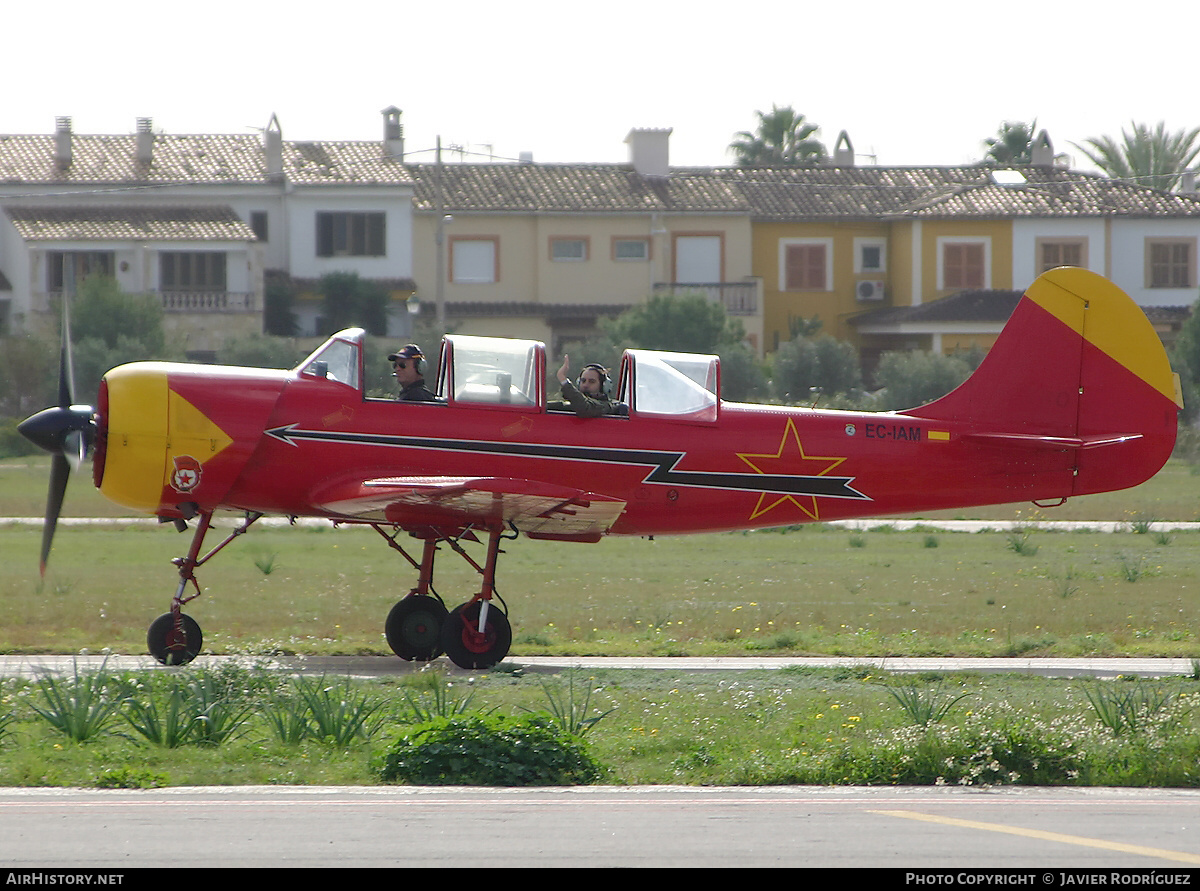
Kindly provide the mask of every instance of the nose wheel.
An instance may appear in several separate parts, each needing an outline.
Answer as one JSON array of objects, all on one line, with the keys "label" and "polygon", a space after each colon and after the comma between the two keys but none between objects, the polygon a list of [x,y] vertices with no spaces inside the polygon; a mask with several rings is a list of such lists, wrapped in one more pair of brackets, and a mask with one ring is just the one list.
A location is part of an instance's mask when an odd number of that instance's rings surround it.
[{"label": "nose wheel", "polygon": [[203,636],[198,623],[186,614],[180,614],[178,629],[173,613],[165,613],[157,618],[149,627],[147,637],[147,644],[150,654],[160,663],[166,665],[182,665],[191,662],[201,651],[203,644]]}]

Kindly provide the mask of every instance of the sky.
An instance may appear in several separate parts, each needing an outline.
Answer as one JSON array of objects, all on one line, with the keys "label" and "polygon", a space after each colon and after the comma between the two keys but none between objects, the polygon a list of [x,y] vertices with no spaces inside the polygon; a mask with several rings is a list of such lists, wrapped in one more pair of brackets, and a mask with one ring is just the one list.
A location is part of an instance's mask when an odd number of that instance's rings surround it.
[{"label": "sky", "polygon": [[1136,6],[1037,2],[967,3],[951,0],[827,2],[764,0],[735,4],[651,0],[569,4],[539,0],[421,3],[367,0],[314,4],[267,3],[262,0],[105,0],[63,0],[6,9],[0,134],[52,133],[56,116],[71,115],[75,133],[132,134],[138,117],[151,117],[155,130],[167,133],[252,133],[276,114],[287,140],[370,140],[382,138],[382,109],[394,105],[402,110],[408,158],[429,161],[437,139],[479,154],[446,156],[450,160],[514,159],[528,151],[537,162],[620,163],[629,160],[625,138],[632,127],[671,128],[671,165],[732,164],[727,148],[739,130],[754,130],[757,112],[788,105],[820,127],[818,136],[831,150],[841,130],[849,133],[860,165],[953,165],[977,162],[1004,121],[1034,121],[1081,170],[1092,167],[1072,142],[1119,133],[1132,122],[1165,123],[1170,131],[1200,126],[1193,34],[1195,17],[1182,0],[1145,0]]}]

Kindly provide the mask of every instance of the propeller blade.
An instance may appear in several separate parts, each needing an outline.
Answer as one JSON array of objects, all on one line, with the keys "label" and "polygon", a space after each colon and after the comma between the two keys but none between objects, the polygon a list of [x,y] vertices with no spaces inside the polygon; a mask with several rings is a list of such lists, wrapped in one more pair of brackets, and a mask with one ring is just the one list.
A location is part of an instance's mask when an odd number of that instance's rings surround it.
[{"label": "propeller blade", "polygon": [[87,457],[88,451],[88,439],[84,430],[72,429],[66,435],[64,439],[63,453],[72,471],[77,471]]},{"label": "propeller blade", "polygon": [[63,454],[55,454],[52,460],[46,512],[43,527],[43,533],[40,557],[40,574],[44,578],[49,555],[65,495],[67,483],[71,470],[69,462]]},{"label": "propeller blade", "polygon": [[74,387],[68,297],[64,293],[58,398],[58,406],[44,409],[18,424],[18,431],[36,445],[52,455],[51,471],[40,558],[40,571],[43,578],[71,472],[83,463],[90,451],[96,435],[95,415],[91,406],[73,404]]},{"label": "propeller blade", "polygon": [[69,408],[74,402],[74,386],[73,359],[70,336],[69,299],[68,294],[64,292],[62,306],[62,338],[60,354],[60,366],[59,389],[58,395],[60,408]]}]

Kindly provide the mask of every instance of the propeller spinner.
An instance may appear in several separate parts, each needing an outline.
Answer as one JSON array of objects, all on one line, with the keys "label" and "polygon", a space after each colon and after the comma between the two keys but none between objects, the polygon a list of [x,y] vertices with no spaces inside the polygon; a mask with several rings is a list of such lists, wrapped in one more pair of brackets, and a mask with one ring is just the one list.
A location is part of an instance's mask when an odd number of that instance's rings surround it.
[{"label": "propeller spinner", "polygon": [[36,445],[52,455],[51,471],[40,558],[40,571],[44,577],[47,562],[71,470],[78,468],[88,456],[96,439],[96,423],[92,406],[74,404],[73,396],[74,386],[68,308],[64,299],[63,332],[58,393],[58,406],[44,409],[17,425],[19,432]]}]

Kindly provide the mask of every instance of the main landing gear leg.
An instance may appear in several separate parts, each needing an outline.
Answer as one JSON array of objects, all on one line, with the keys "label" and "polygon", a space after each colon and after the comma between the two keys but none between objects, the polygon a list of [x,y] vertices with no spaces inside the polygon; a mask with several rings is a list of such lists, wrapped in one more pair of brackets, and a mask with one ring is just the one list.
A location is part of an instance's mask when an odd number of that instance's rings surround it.
[{"label": "main landing gear leg", "polygon": [[432,587],[434,562],[439,540],[435,538],[424,539],[422,559],[418,565],[392,538],[376,525],[376,530],[419,571],[417,586],[404,598],[395,604],[385,622],[385,635],[390,647],[399,658],[411,661],[431,661],[443,652],[440,642],[442,627],[448,614],[446,608]]},{"label": "main landing gear leg", "polygon": [[[261,517],[262,513],[247,513],[245,521],[231,532],[223,541],[202,557],[198,556],[211,525],[212,511],[202,511],[187,556],[172,560],[179,570],[180,580],[169,612],[158,617],[149,627],[147,637],[148,650],[155,659],[164,665],[181,665],[191,662],[202,649],[203,639],[200,627],[192,618],[182,612],[183,605],[200,596],[201,590],[193,572],[246,530]],[[195,591],[188,596],[188,585]]]},{"label": "main landing gear leg", "polygon": [[493,605],[495,574],[500,542],[504,537],[502,527],[497,526],[489,530],[486,563],[482,568],[464,552],[455,540],[447,540],[448,544],[483,575],[483,584],[480,594],[451,611],[442,627],[441,644],[448,657],[458,666],[469,669],[487,669],[500,662],[507,654],[511,645],[511,627],[505,613]]}]

